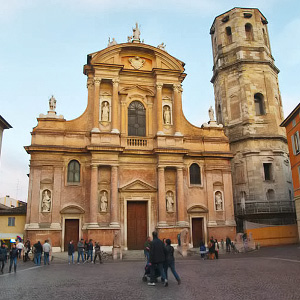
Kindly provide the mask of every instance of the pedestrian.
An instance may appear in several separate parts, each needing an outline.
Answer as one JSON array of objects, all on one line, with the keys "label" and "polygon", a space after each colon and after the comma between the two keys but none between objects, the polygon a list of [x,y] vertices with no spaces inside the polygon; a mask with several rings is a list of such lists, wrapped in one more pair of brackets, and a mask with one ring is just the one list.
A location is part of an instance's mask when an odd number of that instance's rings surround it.
[{"label": "pedestrian", "polygon": [[145,256],[147,260],[147,265],[149,262],[149,253],[150,247],[151,237],[147,237],[147,239],[145,243],[144,244],[144,256]]},{"label": "pedestrian", "polygon": [[34,243],[34,247],[35,251],[34,249],[35,253],[34,251],[35,256],[34,259],[35,259],[34,263],[39,266],[40,266],[41,262],[41,257],[43,250],[42,246],[39,240],[35,245]]},{"label": "pedestrian", "polygon": [[[166,239],[166,259],[164,267],[165,274],[167,281],[168,279],[168,268],[170,268],[172,273],[177,281],[178,285],[181,284],[181,280],[175,269],[175,265],[174,250],[173,246],[171,246],[171,241],[170,239]],[[168,280],[167,283],[165,284],[168,284]]]},{"label": "pedestrian", "polygon": [[226,252],[230,252],[231,246],[231,240],[227,235],[226,239],[225,243],[226,241]]},{"label": "pedestrian", "polygon": [[166,249],[164,244],[159,238],[158,240],[158,235],[156,231],[152,232],[153,239],[151,243],[150,244],[149,256],[150,272],[150,282],[147,284],[150,286],[155,286],[155,270],[157,269],[159,270],[161,275],[161,279],[164,284],[164,286],[168,286],[168,282],[165,275],[164,268],[164,263],[166,259]]},{"label": "pedestrian", "polygon": [[209,251],[209,259],[214,259],[215,257],[215,243],[213,237],[211,237],[211,238],[208,245]]},{"label": "pedestrian", "polygon": [[205,245],[202,239],[200,242],[200,254],[202,259],[204,260],[207,254],[206,246]]},{"label": "pedestrian", "polygon": [[224,250],[224,241],[225,240],[221,239],[221,249]]},{"label": "pedestrian", "polygon": [[219,247],[219,245],[217,239],[214,240],[215,244],[215,258],[218,259]]},{"label": "pedestrian", "polygon": [[7,251],[6,246],[3,242],[1,245],[0,252],[0,260],[1,268],[1,272],[3,275],[3,271],[5,264],[7,256]]},{"label": "pedestrian", "polygon": [[17,245],[16,244],[16,248],[18,253],[18,257],[20,260],[21,256],[22,251],[24,251],[24,244],[23,244],[21,239],[20,239]]},{"label": "pedestrian", "polygon": [[78,254],[77,260],[77,264],[81,263],[79,262],[80,260],[80,256],[82,259],[83,264],[85,262],[84,257],[84,241],[82,238],[79,242],[78,240],[77,248]]},{"label": "pedestrian", "polygon": [[43,244],[44,260],[44,265],[47,265],[45,264],[49,265],[49,257],[51,249],[51,245],[50,245],[48,240],[45,240],[45,243]]},{"label": "pedestrian", "polygon": [[88,243],[86,239],[84,242],[84,257],[85,261],[87,261],[88,251]]},{"label": "pedestrian", "polygon": [[87,263],[89,259],[91,256],[91,263],[93,263],[93,241],[94,240],[90,239],[87,245],[88,254],[87,259]]},{"label": "pedestrian", "polygon": [[25,243],[24,247],[24,251],[23,249],[24,253],[23,258],[24,262],[28,262],[26,261],[31,259],[29,257],[30,248],[31,250],[30,242],[28,239]]},{"label": "pedestrian", "polygon": [[9,273],[11,273],[12,266],[14,263],[14,272],[16,272],[17,266],[18,250],[16,247],[16,244],[12,244],[12,248],[10,250],[10,260]]},{"label": "pedestrian", "polygon": [[100,263],[101,264],[103,263],[101,253],[101,247],[99,243],[97,242],[95,242],[95,249],[94,264],[95,264],[97,256],[99,257]]},{"label": "pedestrian", "polygon": [[75,248],[73,242],[73,240],[70,240],[68,246],[68,262],[70,265],[70,261],[72,258],[72,264],[74,264],[74,256]]}]

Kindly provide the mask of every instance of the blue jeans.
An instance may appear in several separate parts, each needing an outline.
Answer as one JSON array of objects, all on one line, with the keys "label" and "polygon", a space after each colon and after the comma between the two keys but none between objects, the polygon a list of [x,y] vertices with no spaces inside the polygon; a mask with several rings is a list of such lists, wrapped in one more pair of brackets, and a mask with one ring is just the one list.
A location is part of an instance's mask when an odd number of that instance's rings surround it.
[{"label": "blue jeans", "polygon": [[44,265],[48,264],[49,266],[49,252],[44,252]]},{"label": "blue jeans", "polygon": [[34,261],[36,265],[40,265],[41,263],[41,253],[36,253],[34,259]]},{"label": "blue jeans", "polygon": [[174,260],[170,262],[166,262],[164,266],[164,268],[166,279],[168,279],[168,268],[170,268],[176,280],[179,281],[180,279],[180,278],[175,269],[175,262]]},{"label": "blue jeans", "polygon": [[88,262],[90,255],[91,257],[91,261],[93,261],[93,250],[88,250],[88,253],[87,260]]},{"label": "blue jeans", "polygon": [[14,263],[14,272],[16,272],[17,262],[17,257],[13,257],[15,258],[10,258],[10,261],[9,272],[11,272],[12,266]]},{"label": "blue jeans", "polygon": [[79,263],[80,259],[80,256],[82,258],[82,262],[84,262],[84,252],[82,251],[78,251],[77,263]]},{"label": "blue jeans", "polygon": [[155,282],[155,269],[157,268],[159,271],[161,275],[161,280],[164,281],[167,279],[165,275],[164,268],[164,264],[162,263],[158,263],[156,264],[151,264],[150,273],[150,281],[151,283]]},{"label": "blue jeans", "polygon": [[74,263],[74,253],[70,254],[72,255],[68,255],[68,261],[70,264],[70,260],[72,257],[72,263]]}]

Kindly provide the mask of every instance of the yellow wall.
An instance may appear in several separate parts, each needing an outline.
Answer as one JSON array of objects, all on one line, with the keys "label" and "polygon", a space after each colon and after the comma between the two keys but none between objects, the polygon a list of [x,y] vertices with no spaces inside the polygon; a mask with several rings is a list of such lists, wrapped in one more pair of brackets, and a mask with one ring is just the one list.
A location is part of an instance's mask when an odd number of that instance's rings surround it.
[{"label": "yellow wall", "polygon": [[[13,234],[12,238],[13,238],[17,237],[14,235],[19,234],[25,235],[24,234],[24,229],[25,225],[26,217],[25,215],[6,215],[4,216],[0,216],[0,234],[7,233],[11,233]],[[8,218],[11,217],[15,217],[15,226],[8,226]]]},{"label": "yellow wall", "polygon": [[280,245],[297,243],[298,241],[298,232],[297,225],[284,225],[282,226],[266,227],[262,228],[250,229],[246,230],[248,237],[250,233],[252,233],[252,237],[255,241],[255,242],[260,244],[260,246],[267,246]]}]

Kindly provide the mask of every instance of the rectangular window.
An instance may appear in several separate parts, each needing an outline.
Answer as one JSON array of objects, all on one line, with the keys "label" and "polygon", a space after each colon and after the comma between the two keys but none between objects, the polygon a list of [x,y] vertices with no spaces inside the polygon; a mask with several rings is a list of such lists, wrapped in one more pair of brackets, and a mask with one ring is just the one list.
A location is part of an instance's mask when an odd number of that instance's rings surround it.
[{"label": "rectangular window", "polygon": [[295,127],[296,125],[296,121],[295,117],[292,121],[292,126]]},{"label": "rectangular window", "polygon": [[8,226],[15,226],[15,217],[8,217]]},{"label": "rectangular window", "polygon": [[292,142],[293,154],[296,155],[300,153],[300,140],[299,133],[298,131],[293,135],[291,137]]},{"label": "rectangular window", "polygon": [[272,180],[272,164],[270,163],[263,163],[264,171],[264,180],[269,181],[267,180]]}]

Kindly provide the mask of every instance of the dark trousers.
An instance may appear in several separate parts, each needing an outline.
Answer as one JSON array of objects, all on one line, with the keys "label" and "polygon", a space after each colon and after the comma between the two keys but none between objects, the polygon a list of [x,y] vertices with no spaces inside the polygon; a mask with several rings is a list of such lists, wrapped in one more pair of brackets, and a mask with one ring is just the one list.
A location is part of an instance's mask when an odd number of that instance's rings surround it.
[{"label": "dark trousers", "polygon": [[10,258],[10,261],[9,272],[11,272],[12,266],[14,263],[14,272],[16,272],[17,264],[17,257],[13,257],[15,258]]},{"label": "dark trousers", "polygon": [[94,260],[94,264],[98,255],[100,262],[101,264],[102,262],[101,252],[95,252]]},{"label": "dark trousers", "polygon": [[180,279],[180,278],[175,269],[175,261],[173,260],[174,261],[167,262],[164,264],[164,268],[166,279],[168,279],[168,268],[170,268],[172,273],[177,281],[181,280]]},{"label": "dark trousers", "polygon": [[215,258],[218,259],[218,252],[219,251],[215,250]]},{"label": "dark trousers", "polygon": [[0,261],[1,265],[1,271],[3,274],[3,270],[5,265],[5,261],[3,260],[4,261]]},{"label": "dark trousers", "polygon": [[150,271],[150,282],[153,283],[154,283],[156,278],[155,275],[155,270],[158,269],[161,275],[161,280],[164,281],[166,280],[166,276],[164,270],[164,263],[158,263],[156,264],[151,264]]}]

